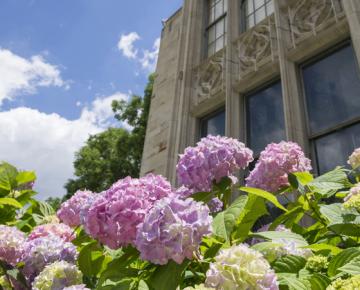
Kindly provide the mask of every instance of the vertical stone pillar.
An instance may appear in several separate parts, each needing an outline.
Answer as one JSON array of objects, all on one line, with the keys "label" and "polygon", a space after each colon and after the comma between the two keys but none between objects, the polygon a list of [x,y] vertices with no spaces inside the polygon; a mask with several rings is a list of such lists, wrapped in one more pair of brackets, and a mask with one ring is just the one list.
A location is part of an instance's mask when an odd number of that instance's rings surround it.
[{"label": "vertical stone pillar", "polygon": [[360,63],[360,1],[358,0],[343,0],[342,2],[343,6],[348,22],[350,28],[350,32],[354,49],[359,63]]},{"label": "vertical stone pillar", "polygon": [[279,61],[280,67],[282,88],[285,119],[286,132],[288,140],[296,142],[309,154],[308,142],[307,139],[306,120],[304,112],[304,104],[298,79],[297,72],[297,65],[288,59],[287,54],[288,48],[291,41],[291,37],[289,23],[286,15],[287,11],[288,0],[274,0],[275,12],[275,20],[277,33]]}]

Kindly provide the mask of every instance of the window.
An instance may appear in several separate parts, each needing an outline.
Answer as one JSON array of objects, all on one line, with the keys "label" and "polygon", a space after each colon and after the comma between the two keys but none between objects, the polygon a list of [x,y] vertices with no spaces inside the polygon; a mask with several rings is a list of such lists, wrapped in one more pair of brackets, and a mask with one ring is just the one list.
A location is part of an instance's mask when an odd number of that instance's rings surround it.
[{"label": "window", "polygon": [[279,81],[253,94],[246,96],[247,136],[248,146],[254,151],[255,157],[265,148],[267,144],[274,142],[279,142],[286,139],[285,128],[282,94],[281,83]]},{"label": "window", "polygon": [[242,14],[244,18],[245,28],[248,29],[254,26],[270,15],[274,12],[273,0],[244,0],[242,3]]},{"label": "window", "polygon": [[210,56],[220,50],[225,46],[226,42],[226,20],[227,4],[227,0],[209,0],[208,22],[207,33],[207,39],[208,43],[207,50],[207,55]]},{"label": "window", "polygon": [[313,159],[316,164],[317,173],[322,174],[332,169],[338,165],[346,165],[346,161],[348,157],[354,149],[360,146],[360,81],[357,63],[352,46],[347,44],[346,46],[321,59],[302,67],[302,71],[308,119],[309,134],[313,150]]},{"label": "window", "polygon": [[200,137],[202,138],[207,136],[208,135],[215,135],[213,136],[220,135],[225,135],[225,110],[223,109],[221,110],[216,112],[200,120]]}]

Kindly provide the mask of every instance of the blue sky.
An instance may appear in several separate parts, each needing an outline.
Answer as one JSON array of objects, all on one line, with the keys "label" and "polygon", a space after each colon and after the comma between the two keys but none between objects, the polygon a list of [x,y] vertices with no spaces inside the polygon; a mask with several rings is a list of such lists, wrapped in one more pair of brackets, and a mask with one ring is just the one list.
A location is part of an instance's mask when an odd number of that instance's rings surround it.
[{"label": "blue sky", "polygon": [[39,177],[36,186],[42,198],[64,194],[63,184],[72,174],[73,153],[78,150],[90,134],[98,133],[113,124],[110,105],[112,99],[127,99],[131,93],[142,94],[149,72],[153,70],[156,62],[162,20],[167,18],[181,6],[182,0],[130,0],[1,0],[0,6],[0,160],[6,160],[23,169],[32,169],[37,171]]}]

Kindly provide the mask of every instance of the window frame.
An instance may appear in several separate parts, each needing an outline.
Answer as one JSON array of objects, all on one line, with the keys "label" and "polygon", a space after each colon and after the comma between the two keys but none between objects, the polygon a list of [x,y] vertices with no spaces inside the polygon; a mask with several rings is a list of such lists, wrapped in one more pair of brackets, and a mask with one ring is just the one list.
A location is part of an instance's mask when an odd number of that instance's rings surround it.
[{"label": "window frame", "polygon": [[331,56],[335,53],[349,46],[353,48],[354,55],[356,62],[356,67],[360,78],[360,73],[359,62],[356,56],[355,50],[351,39],[348,39],[337,44],[306,60],[298,65],[298,78],[300,82],[302,98],[303,107],[305,118],[306,133],[307,137],[307,141],[310,146],[311,159],[313,164],[313,170],[316,175],[320,174],[318,157],[317,150],[315,144],[316,139],[320,139],[321,138],[343,130],[352,126],[360,123],[360,116],[339,123],[326,129],[320,131],[316,133],[311,133],[310,123],[310,119],[308,109],[307,99],[305,87],[305,83],[303,73],[303,69]]},{"label": "window frame", "polygon": [[[268,17],[274,13],[273,11],[270,15],[268,12],[268,4],[269,2],[273,2],[273,0],[262,0],[265,2],[261,6],[256,9],[255,10],[255,5],[254,0],[242,0],[241,3],[240,13],[241,15],[241,32],[244,32],[254,27]],[[263,8],[264,8],[265,13],[265,17],[258,22],[257,23],[255,15],[257,11],[258,11]],[[253,5],[253,10],[249,15],[248,12],[248,5],[249,1],[251,1]],[[250,27],[249,27],[248,23],[248,19],[252,16],[254,21],[254,25]]]},{"label": "window frame", "polygon": [[[225,115],[225,132],[226,130],[226,110],[225,106],[222,106],[218,108],[203,116],[199,118],[198,119],[198,125],[197,136],[197,140],[199,140],[202,138],[203,128],[202,124],[212,118],[220,114],[220,113],[224,113]],[[208,135],[208,134],[209,133],[205,134]]]},{"label": "window frame", "polygon": [[[224,44],[222,50],[226,46],[227,24],[227,9],[225,12],[225,2],[229,0],[217,0],[223,2],[223,12],[220,16],[216,18],[210,23],[210,12],[211,8],[216,6],[216,1],[214,6],[211,6],[211,1],[213,0],[207,0],[206,11],[206,26],[205,30],[206,38],[206,57],[208,58],[215,54],[222,49],[217,51],[216,50],[216,41],[222,37],[224,38],[223,40]],[[224,29],[223,33],[220,37],[216,38],[216,25],[223,20],[224,20]],[[215,31],[215,36],[214,40],[210,43],[209,42],[209,33],[211,29],[214,27]],[[210,54],[209,49],[211,44],[215,45],[214,46],[214,52]],[[228,3],[226,6],[228,10]]]}]

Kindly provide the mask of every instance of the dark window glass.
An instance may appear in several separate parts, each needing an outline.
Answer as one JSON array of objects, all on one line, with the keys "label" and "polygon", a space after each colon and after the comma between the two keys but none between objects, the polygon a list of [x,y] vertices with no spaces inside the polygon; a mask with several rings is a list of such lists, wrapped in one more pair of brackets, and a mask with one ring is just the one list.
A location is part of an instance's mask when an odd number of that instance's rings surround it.
[{"label": "dark window glass", "polygon": [[352,47],[350,45],[317,62],[303,68],[303,75],[309,121],[310,133],[315,134],[360,116],[360,81],[356,61]]},{"label": "dark window glass", "polygon": [[337,166],[342,165],[346,165],[348,157],[353,151],[356,148],[360,147],[360,123],[357,124],[331,134],[323,136],[314,140],[314,144],[317,156],[318,170],[320,174],[325,173],[333,169]]},{"label": "dark window glass", "polygon": [[266,88],[251,95],[247,96],[247,126],[248,146],[254,151],[255,155],[259,154],[266,146],[268,144],[274,142],[279,142],[286,139],[285,128],[283,105],[281,83],[277,81],[276,83]]},{"label": "dark window glass", "polygon": [[311,143],[312,143],[314,156],[312,158],[318,174],[323,174],[331,170],[340,165],[345,165],[348,157],[354,149],[360,146],[360,80],[358,72],[357,63],[352,46],[347,45],[326,57],[311,64],[306,66],[302,69],[306,100]]},{"label": "dark window glass", "polygon": [[226,44],[226,20],[227,4],[227,0],[210,0],[209,3],[208,26],[207,31],[207,39],[208,43],[207,48],[207,53],[209,57],[214,54],[218,51],[222,49]]},{"label": "dark window glass", "polygon": [[200,125],[201,128],[200,137],[205,137],[208,135],[215,135],[213,136],[220,135],[225,135],[225,111],[223,110],[218,112],[217,112],[206,117],[201,120]]}]

